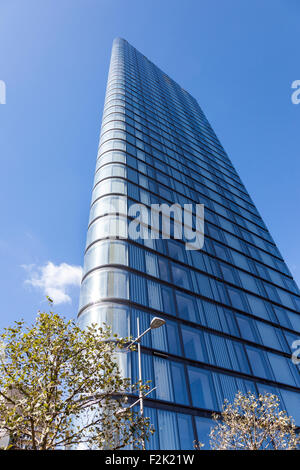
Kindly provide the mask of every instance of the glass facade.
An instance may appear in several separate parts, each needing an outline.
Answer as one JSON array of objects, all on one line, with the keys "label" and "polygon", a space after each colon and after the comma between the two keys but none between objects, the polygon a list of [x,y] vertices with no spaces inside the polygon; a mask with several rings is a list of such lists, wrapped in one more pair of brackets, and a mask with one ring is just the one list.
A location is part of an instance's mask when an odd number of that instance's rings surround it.
[{"label": "glass facade", "polygon": [[[291,362],[292,342],[300,336],[300,292],[271,236],[238,175],[195,99],[125,40],[117,38],[113,44],[89,220],[78,321],[83,326],[94,322],[109,323],[120,336],[136,335],[136,320],[138,316],[142,331],[148,327],[152,318],[158,315],[166,320],[166,325],[144,336],[142,343],[143,380],[151,380],[156,389],[146,400],[146,411],[157,430],[147,447],[153,449],[192,449],[194,439],[204,442],[207,448],[212,411],[219,411],[225,398],[231,400],[237,391],[273,392],[279,395],[282,405],[300,426],[300,370]],[[133,240],[128,237],[128,211],[134,203],[141,203],[148,207],[153,204],[205,204],[205,241],[202,250],[187,251],[183,240],[155,238]],[[133,352],[122,359],[124,371],[135,382],[137,378],[137,355]]]}]

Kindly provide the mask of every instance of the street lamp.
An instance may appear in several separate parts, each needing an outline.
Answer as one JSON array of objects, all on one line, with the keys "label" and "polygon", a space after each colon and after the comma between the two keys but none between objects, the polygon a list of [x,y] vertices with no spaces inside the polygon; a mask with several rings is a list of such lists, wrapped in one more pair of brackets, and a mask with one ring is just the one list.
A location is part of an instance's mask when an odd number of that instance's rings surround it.
[{"label": "street lamp", "polygon": [[[151,330],[159,328],[167,322],[163,318],[155,317],[151,320],[149,328],[144,331],[141,335],[140,332],[139,317],[137,317],[137,337],[125,348],[129,351],[131,346],[137,343],[138,355],[138,367],[139,383],[142,384],[142,373],[141,350],[141,338]],[[128,408],[131,408],[138,403],[140,404],[140,414],[142,418],[144,414],[144,405],[143,400],[145,396],[149,395],[152,391],[156,389],[156,386],[144,395],[143,395],[141,388],[139,391],[139,399]],[[123,413],[126,409],[122,408],[119,411],[119,413]],[[145,442],[143,438],[143,449],[145,449]]]},{"label": "street lamp", "polygon": [[158,317],[154,317],[151,321],[150,323],[150,327],[147,329],[141,334],[140,335],[139,322],[139,317],[137,317],[137,338],[132,341],[127,348],[128,350],[133,344],[137,343],[140,344],[140,339],[152,329],[156,329],[164,325],[167,322],[163,319]]}]

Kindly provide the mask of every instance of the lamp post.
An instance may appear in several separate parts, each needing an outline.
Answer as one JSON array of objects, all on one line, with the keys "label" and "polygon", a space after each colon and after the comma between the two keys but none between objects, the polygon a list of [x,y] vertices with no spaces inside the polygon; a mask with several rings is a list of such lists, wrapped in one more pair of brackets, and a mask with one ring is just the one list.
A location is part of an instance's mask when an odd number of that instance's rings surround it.
[{"label": "lamp post", "polygon": [[[149,328],[144,331],[144,332],[140,334],[140,330],[139,317],[137,317],[137,337],[125,348],[129,351],[131,346],[137,343],[138,355],[138,370],[139,382],[141,386],[142,380],[142,372],[141,349],[141,338],[145,335],[151,330],[159,328],[167,322],[163,318],[155,317],[151,320]],[[156,389],[156,386],[144,395],[141,389],[139,391],[139,399],[128,408],[134,407],[138,402],[140,405],[140,414],[142,418],[144,415],[144,405],[143,400],[145,396],[149,395],[152,391]],[[143,438],[143,450],[145,450],[145,441]],[[119,412],[122,413],[125,409],[120,409]]]}]

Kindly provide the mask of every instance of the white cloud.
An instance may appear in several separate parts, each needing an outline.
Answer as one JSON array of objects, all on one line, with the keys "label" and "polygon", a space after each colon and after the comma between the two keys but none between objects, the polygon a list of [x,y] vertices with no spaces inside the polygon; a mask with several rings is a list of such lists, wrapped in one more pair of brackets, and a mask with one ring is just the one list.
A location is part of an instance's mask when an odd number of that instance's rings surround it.
[{"label": "white cloud", "polygon": [[62,263],[59,265],[55,265],[50,261],[43,266],[29,265],[23,265],[22,267],[26,269],[29,274],[29,278],[24,282],[42,290],[45,296],[49,296],[56,304],[67,303],[71,303],[71,298],[67,291],[70,287],[80,286],[82,275],[82,268],[79,266],[69,265],[66,263]]}]

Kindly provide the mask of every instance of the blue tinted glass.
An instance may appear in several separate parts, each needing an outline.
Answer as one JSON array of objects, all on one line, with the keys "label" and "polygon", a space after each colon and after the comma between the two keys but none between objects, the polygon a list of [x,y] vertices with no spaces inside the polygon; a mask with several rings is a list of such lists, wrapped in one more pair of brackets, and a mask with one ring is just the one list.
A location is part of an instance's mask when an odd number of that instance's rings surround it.
[{"label": "blue tinted glass", "polygon": [[[299,292],[278,250],[232,165],[195,99],[123,39],[118,38],[114,41],[94,184],[87,243],[89,247],[85,256],[85,273],[90,272],[82,284],[79,323],[84,328],[94,321],[100,324],[107,321],[120,336],[137,335],[135,318],[139,317],[141,331],[147,331],[153,316],[162,316],[166,322],[165,326],[147,332],[140,341],[143,347],[142,366],[143,378],[158,388],[150,395],[159,409],[150,411],[156,430],[150,447],[169,449],[191,448],[196,421],[200,440],[206,442],[209,423],[200,410],[220,410],[224,399],[233,400],[237,391],[255,390],[258,381],[278,384],[275,390],[299,386],[299,371],[285,352],[292,353],[286,343],[290,344],[300,335],[300,301]],[[174,203],[193,205],[193,230],[195,226],[195,203],[205,203],[205,242],[202,250],[186,250],[184,240],[162,239],[161,232],[154,232],[160,237],[134,240],[126,239],[126,217],[119,219],[117,201],[122,202],[121,213],[138,201],[150,209],[151,204]],[[121,371],[135,382],[138,375],[137,352],[120,355]],[[292,414],[297,415],[297,395],[288,395],[291,391],[285,389],[285,401],[292,406]],[[173,214],[169,223],[172,236],[175,227]],[[117,227],[121,230],[123,240],[116,240]],[[160,229],[166,231],[160,215]],[[277,354],[268,354],[272,347]],[[122,265],[122,272],[114,268]],[[188,407],[194,408],[185,414]]]},{"label": "blue tinted glass", "polygon": [[185,354],[187,357],[203,362],[207,360],[207,356],[206,351],[203,335],[200,331],[195,330],[195,329],[184,326],[182,326],[182,332]]},{"label": "blue tinted glass", "polygon": [[184,262],[186,261],[185,251],[184,249],[184,245],[181,244],[171,240],[168,240],[168,251],[169,256],[176,260],[178,260]]},{"label": "blue tinted glass", "polygon": [[252,320],[247,318],[240,315],[236,316],[240,330],[242,338],[246,339],[250,341],[257,341],[257,336],[254,329]]},{"label": "blue tinted glass", "polygon": [[196,309],[197,309],[195,300],[190,296],[186,294],[182,293],[176,292],[176,296],[177,306],[179,317],[192,321],[196,322],[197,320]]},{"label": "blue tinted glass", "polygon": [[262,344],[265,344],[264,345],[272,348],[281,350],[281,343],[280,343],[278,333],[277,333],[275,328],[270,325],[261,322],[257,322],[256,324],[258,328],[260,335],[262,339]]},{"label": "blue tinted glass", "polygon": [[156,409],[147,407],[145,407],[144,410],[145,417],[148,417],[152,426],[155,430],[155,432],[149,436],[149,440],[146,441],[146,449],[152,449],[154,450],[159,449],[159,437],[158,430],[157,417],[157,413]]},{"label": "blue tinted glass", "polygon": [[289,312],[287,312],[288,316],[289,319],[293,329],[296,331],[300,332],[300,315],[295,313]]},{"label": "blue tinted glass", "polygon": [[155,392],[156,393],[156,397],[162,400],[170,401],[174,401],[174,395],[172,383],[172,375],[171,371],[170,362],[165,359],[158,357],[154,356],[153,361],[154,367],[155,381],[155,385],[157,388]]},{"label": "blue tinted glass", "polygon": [[179,336],[178,331],[178,327],[176,323],[169,320],[168,319],[166,326],[167,329],[168,347],[169,352],[176,355],[181,355],[181,349]]},{"label": "blue tinted glass", "polygon": [[198,440],[200,443],[204,444],[203,450],[207,450],[210,449],[210,439],[209,435],[211,430],[215,425],[214,421],[212,419],[203,417],[197,417],[199,416],[195,417]]},{"label": "blue tinted glass", "polygon": [[223,276],[224,280],[231,283],[235,284],[236,282],[236,278],[235,278],[233,269],[229,266],[222,264],[220,264],[220,266]]},{"label": "blue tinted glass", "polygon": [[177,414],[178,425],[180,444],[180,449],[185,450],[193,450],[193,443],[195,439],[192,423],[192,418],[190,415],[179,413],[181,414]]},{"label": "blue tinted glass", "polygon": [[268,357],[271,364],[276,381],[287,384],[295,386],[299,386],[299,385],[295,380],[289,366],[289,360],[286,358],[272,353],[268,353]]},{"label": "blue tinted glass", "polygon": [[300,393],[281,389],[281,394],[285,405],[285,409],[286,409],[289,415],[293,417],[297,426],[300,426]]},{"label": "blue tinted glass", "polygon": [[171,268],[172,268],[173,281],[175,285],[183,287],[190,290],[191,289],[190,278],[189,273],[187,269],[181,266],[172,264]]},{"label": "blue tinted glass", "polygon": [[178,362],[171,362],[171,365],[173,384],[175,398],[175,402],[178,403],[185,404],[189,404],[188,399],[186,385],[186,380],[184,366]]},{"label": "blue tinted glass", "polygon": [[246,348],[250,363],[252,369],[255,376],[272,379],[266,360],[264,356],[264,352],[261,350],[256,349],[248,346],[246,346]]},{"label": "blue tinted glass", "polygon": [[263,301],[263,300],[248,294],[247,297],[250,307],[251,311],[254,315],[265,319],[269,319],[269,316],[265,305]]},{"label": "blue tinted glass", "polygon": [[[174,449],[175,450],[180,448],[180,444],[179,439],[177,423],[176,414],[173,412],[157,409],[158,426],[158,430],[160,443],[160,450],[170,450]],[[169,431],[172,430],[172,432]]]},{"label": "blue tinted glass", "polygon": [[216,408],[213,386],[211,375],[209,371],[204,370],[193,367],[189,367],[188,370],[192,397],[193,405],[200,408],[203,408],[212,410]]},{"label": "blue tinted glass", "polygon": [[198,284],[199,292],[203,295],[207,297],[212,298],[212,293],[209,281],[209,279],[205,276],[199,273],[196,273],[197,280]]},{"label": "blue tinted glass", "polygon": [[235,318],[235,316],[230,310],[222,308],[223,307],[218,307],[218,311],[220,320],[222,327],[222,331],[235,336],[239,336],[239,332],[237,326]]},{"label": "blue tinted glass", "polygon": [[250,372],[249,366],[245,352],[244,347],[241,343],[237,342],[233,342],[233,344],[235,352],[239,366],[239,370],[242,372],[249,374]]},{"label": "blue tinted glass", "polygon": [[242,310],[244,310],[244,306],[242,298],[242,294],[238,291],[232,288],[227,287],[227,291],[229,295],[231,302],[232,306],[235,308]]},{"label": "blue tinted glass", "polygon": [[171,289],[167,287],[163,286],[161,288],[163,304],[164,311],[173,315],[175,315],[175,309],[173,293]]}]

